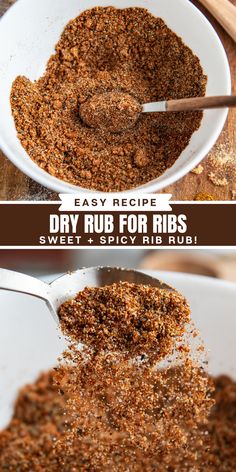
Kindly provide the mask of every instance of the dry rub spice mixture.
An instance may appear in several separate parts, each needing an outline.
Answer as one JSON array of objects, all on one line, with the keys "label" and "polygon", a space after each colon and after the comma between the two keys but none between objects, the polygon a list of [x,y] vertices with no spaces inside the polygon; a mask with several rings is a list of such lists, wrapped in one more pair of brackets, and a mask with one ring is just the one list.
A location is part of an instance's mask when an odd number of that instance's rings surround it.
[{"label": "dry rub spice mixture", "polygon": [[[44,76],[34,83],[25,77],[17,77],[12,87],[11,100],[12,110],[19,138],[23,146],[30,156],[40,167],[58,178],[82,187],[104,191],[121,191],[139,186],[157,177],[173,164],[188,144],[193,132],[199,128],[203,112],[142,114],[134,126],[123,131],[114,133],[113,125],[105,127],[104,113],[99,113],[104,123],[97,128],[91,127],[94,123],[89,115],[90,127],[81,119],[80,110],[88,100],[97,95],[111,93],[128,94],[141,104],[153,101],[200,96],[205,95],[207,77],[203,73],[199,60],[177,35],[168,28],[162,19],[153,17],[146,9],[136,8],[121,9],[96,7],[83,13],[67,25],[56,47],[56,52],[50,59]],[[115,128],[123,128],[122,113],[119,121],[115,120]],[[106,109],[106,104],[100,104],[100,111]]]},{"label": "dry rub spice mixture", "polygon": [[[75,472],[79,471],[150,472],[217,470],[213,468],[199,468],[199,464],[211,467],[216,459],[210,449],[211,439],[215,445],[214,421],[221,422],[221,412],[209,424],[207,419],[213,404],[212,395],[212,383],[205,373],[198,359],[203,349],[196,341],[196,331],[190,322],[190,312],[186,300],[175,291],[169,292],[160,289],[132,284],[120,283],[102,288],[86,289],[73,300],[62,305],[59,312],[63,332],[70,337],[70,344],[57,368],[51,373],[43,375],[36,383],[23,389],[16,404],[14,416],[8,428],[0,434],[0,470],[21,471]],[[196,353],[190,347],[190,340],[196,343]],[[83,346],[78,347],[78,342],[82,342]]]},{"label": "dry rub spice mixture", "polygon": [[0,470],[16,472],[59,472],[102,471],[110,470],[116,472],[137,471],[190,472],[232,472],[236,470],[236,451],[235,447],[236,435],[236,383],[226,377],[221,377],[214,380],[215,388],[215,405],[212,410],[206,425],[202,425],[197,432],[196,439],[192,452],[186,450],[187,459],[173,454],[170,458],[170,465],[166,466],[158,463],[155,457],[147,465],[142,463],[144,456],[143,450],[138,451],[138,463],[134,464],[130,449],[126,452],[127,466],[119,463],[119,453],[121,448],[116,448],[111,444],[110,448],[114,454],[114,462],[110,469],[94,467],[92,455],[87,455],[90,451],[96,449],[100,440],[94,441],[88,439],[83,441],[82,431],[78,432],[79,448],[72,447],[71,455],[76,460],[62,465],[62,459],[58,454],[55,446],[58,441],[63,441],[65,433],[68,429],[72,421],[68,409],[68,397],[57,389],[53,384],[54,372],[43,375],[35,384],[25,387],[20,393],[15,406],[14,416],[8,428],[0,433]]},{"label": "dry rub spice mixture", "polygon": [[195,201],[214,201],[215,199],[216,198],[212,195],[207,193],[198,193],[194,198]]},{"label": "dry rub spice mixture", "polygon": [[105,350],[121,352],[133,357],[146,354],[154,356],[155,361],[161,359],[171,352],[174,342],[183,335],[186,323],[190,322],[190,314],[188,305],[181,295],[174,291],[169,291],[151,286],[137,285],[124,282],[99,288],[86,288],[73,299],[66,302],[59,308],[59,317],[62,329],[72,340],[84,343],[88,347],[93,347],[96,351]]},{"label": "dry rub spice mixture", "polygon": [[142,111],[142,107],[130,94],[119,92],[108,92],[101,94],[95,95],[80,105],[80,116],[85,123],[92,128],[99,129],[113,133],[117,133],[132,127],[134,126]]},{"label": "dry rub spice mixture", "polygon": [[208,174],[209,180],[216,186],[224,187],[231,184],[235,185],[236,173],[236,161],[235,150],[227,139],[224,143],[217,144],[215,147],[214,153],[210,153],[209,158],[210,170]]}]

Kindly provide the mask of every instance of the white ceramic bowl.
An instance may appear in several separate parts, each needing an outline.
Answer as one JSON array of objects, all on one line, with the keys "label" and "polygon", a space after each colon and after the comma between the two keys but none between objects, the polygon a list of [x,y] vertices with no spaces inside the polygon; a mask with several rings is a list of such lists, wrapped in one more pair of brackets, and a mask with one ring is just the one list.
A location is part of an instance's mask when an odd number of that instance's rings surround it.
[{"label": "white ceramic bowl", "polygon": [[[65,340],[60,339],[56,326],[45,305],[42,301],[23,295],[0,291],[0,429],[6,426],[11,416],[13,402],[19,389],[27,383],[33,381],[41,372],[49,369],[55,365],[58,357],[65,347]],[[167,273],[163,272],[159,273],[149,271],[150,275],[156,276],[176,288],[186,296],[190,303],[192,312],[192,316],[202,335],[209,353],[209,372],[214,375],[227,374],[236,379],[236,345],[235,341],[236,323],[236,284],[224,282],[214,279],[186,274]],[[49,279],[54,281],[56,275]]]},{"label": "white ceramic bowl", "polygon": [[[41,184],[57,192],[66,193],[85,192],[86,190],[61,181],[42,170],[30,159],[18,140],[11,112],[9,98],[12,83],[17,75],[24,75],[33,80],[38,79],[44,71],[47,62],[67,22],[78,15],[84,10],[98,5],[103,6],[113,5],[119,8],[134,6],[146,7],[155,15],[163,18],[170,28],[176,32],[200,59],[205,72],[208,76],[207,95],[226,95],[231,93],[231,83],[229,66],[224,49],[216,33],[208,21],[196,7],[188,0],[51,0],[18,0],[14,6],[7,12],[0,22],[0,42],[1,46],[0,65],[0,146],[9,159],[26,174]],[[178,180],[197,165],[204,158],[216,141],[224,125],[227,115],[227,109],[205,112],[201,127],[193,136],[190,143],[176,162],[173,167],[169,169],[160,177],[136,189],[136,190],[149,193],[160,190]]]}]

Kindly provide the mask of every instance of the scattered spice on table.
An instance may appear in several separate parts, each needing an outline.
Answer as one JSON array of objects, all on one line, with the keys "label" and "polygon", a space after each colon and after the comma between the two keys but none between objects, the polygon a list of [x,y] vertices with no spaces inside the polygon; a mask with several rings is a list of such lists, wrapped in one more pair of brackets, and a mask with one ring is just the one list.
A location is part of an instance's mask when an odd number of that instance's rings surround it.
[{"label": "scattered spice on table", "polygon": [[232,190],[231,194],[232,200],[236,200],[236,190]]},{"label": "scattered spice on table", "polygon": [[[19,139],[31,158],[43,169],[52,175],[72,184],[91,189],[103,191],[121,191],[137,187],[159,176],[173,164],[188,144],[193,133],[199,128],[202,118],[202,112],[173,113],[143,113],[133,127],[114,133],[112,121],[118,117],[114,116],[106,128],[89,126],[81,119],[80,112],[88,101],[102,94],[124,94],[127,98],[125,107],[132,98],[140,104],[154,101],[192,97],[205,95],[207,78],[204,74],[199,60],[175,33],[169,29],[162,19],[155,17],[145,9],[139,8],[118,9],[111,7],[96,7],[83,13],[67,25],[56,47],[56,52],[49,60],[45,75],[34,83],[25,77],[17,77],[13,85],[11,95],[11,106]],[[121,116],[120,123],[115,123],[116,128],[123,128]],[[96,117],[90,116],[90,126]]]},{"label": "scattered spice on table", "polygon": [[210,172],[209,170],[208,177],[209,179],[214,185],[224,187],[230,184],[235,182],[236,176],[236,160],[235,151],[232,147],[232,144],[227,140],[223,143],[218,143],[214,149],[214,153],[210,153],[209,158]]},{"label": "scattered spice on table", "polygon": [[204,169],[205,168],[201,165],[198,165],[198,166],[194,168],[191,172],[196,175],[198,175],[202,174],[202,173]]},{"label": "scattered spice on table", "polygon": [[212,195],[207,193],[199,193],[194,197],[194,201],[213,201],[217,199]]},{"label": "scattered spice on table", "polygon": [[211,172],[208,173],[208,177],[211,182],[215,185],[218,186],[223,187],[227,186],[229,182],[228,181],[226,177],[219,177],[216,173],[211,171]]}]

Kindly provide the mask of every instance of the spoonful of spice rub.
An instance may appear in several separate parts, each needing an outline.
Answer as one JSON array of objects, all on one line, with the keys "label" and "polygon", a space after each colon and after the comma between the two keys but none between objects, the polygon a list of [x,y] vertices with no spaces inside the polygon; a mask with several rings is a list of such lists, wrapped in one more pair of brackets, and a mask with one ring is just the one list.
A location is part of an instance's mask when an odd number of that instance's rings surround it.
[{"label": "spoonful of spice rub", "polygon": [[190,314],[189,307],[184,297],[175,291],[148,285],[125,281],[99,287],[86,288],[70,300],[61,305],[58,312],[61,328],[64,334],[70,337],[73,341],[82,343],[96,352],[104,351],[117,352],[131,357],[144,356],[149,360],[159,361],[172,352],[174,342],[183,335],[185,326],[190,320]]},{"label": "spoonful of spice rub", "polygon": [[136,98],[127,93],[113,91],[100,94],[96,94],[80,105],[79,112],[82,121],[88,126],[92,128],[98,129],[112,133],[119,133],[135,126],[142,112],[143,113],[168,112],[183,112],[199,110],[220,108],[229,107],[236,107],[236,96],[198,97],[148,103],[141,105]]},{"label": "spoonful of spice rub", "polygon": [[173,340],[182,335],[186,324],[190,319],[189,307],[184,297],[175,290],[157,279],[137,271],[117,268],[101,267],[82,269],[65,275],[54,281],[50,285],[35,278],[22,274],[3,269],[0,270],[0,289],[13,291],[28,294],[45,300],[52,315],[61,328],[63,333],[75,341],[80,342],[91,348],[123,353],[128,352],[134,357],[146,354],[151,358],[155,357],[160,359],[171,351]]},{"label": "spoonful of spice rub", "polygon": [[117,92],[106,92],[108,93],[98,94],[93,96],[85,102],[80,105],[79,114],[85,124],[92,128],[98,129],[114,133],[119,133],[126,129],[133,127],[138,119],[139,116],[142,111],[142,107],[134,97],[127,93]]}]

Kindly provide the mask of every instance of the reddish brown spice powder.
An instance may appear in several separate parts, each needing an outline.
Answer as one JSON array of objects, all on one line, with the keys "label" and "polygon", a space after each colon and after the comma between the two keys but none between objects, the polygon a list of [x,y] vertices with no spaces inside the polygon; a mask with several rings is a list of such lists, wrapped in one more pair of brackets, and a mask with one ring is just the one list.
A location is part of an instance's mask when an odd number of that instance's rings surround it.
[{"label": "reddish brown spice powder", "polygon": [[129,94],[118,92],[108,92],[103,94],[95,95],[85,102],[80,105],[79,112],[80,116],[84,122],[84,123],[93,128],[100,129],[113,133],[118,133],[134,126],[139,118],[142,111],[142,106]]},{"label": "reddish brown spice powder", "polygon": [[[205,421],[212,403],[210,382],[197,359],[203,346],[198,346],[197,356],[191,351],[190,342],[197,334],[190,322],[190,309],[184,297],[174,290],[123,282],[101,287],[87,288],[61,306],[58,312],[62,331],[74,342],[64,354],[63,361],[55,376],[59,388],[66,392],[69,398],[68,406],[72,419],[70,429],[57,444],[57,454],[63,458],[63,465],[73,462],[80,466],[79,458],[74,452],[80,450],[86,440],[89,445],[85,453],[86,460],[93,470],[152,470],[156,463],[164,467],[170,466],[173,453],[185,458],[187,449],[194,441],[200,424]],[[69,383],[66,377],[68,365],[71,369]],[[84,344],[83,350],[77,348],[79,342]]]},{"label": "reddish brown spice powder", "polygon": [[[211,382],[204,371],[198,357],[203,350],[202,345],[198,345],[193,353],[190,343],[197,333],[190,323],[189,307],[185,299],[175,291],[171,292],[151,287],[122,283],[101,288],[85,289],[74,299],[62,305],[59,311],[62,329],[74,341],[63,354],[62,361],[52,374],[43,376],[36,384],[23,390],[17,403],[14,417],[10,425],[0,436],[0,470],[65,472],[88,471],[140,472],[167,471],[185,472],[198,469],[199,464],[213,464],[209,447],[208,415],[213,403]],[[78,348],[78,340],[87,344],[82,348]]]},{"label": "reddish brown spice powder", "polygon": [[[102,112],[102,125],[98,126],[97,115],[81,118],[80,113],[87,101],[100,94],[119,93],[125,94],[128,106],[131,97],[141,104],[154,101],[200,96],[205,95],[206,79],[198,59],[176,34],[169,29],[162,19],[156,18],[143,8],[116,9],[112,7],[97,7],[83,13],[67,25],[56,47],[56,53],[50,58],[45,75],[34,83],[25,77],[17,77],[12,87],[11,100],[12,111],[19,139],[31,158],[42,168],[54,176],[73,184],[90,189],[104,191],[122,191],[142,185],[159,176],[173,164],[188,144],[193,133],[199,128],[203,112],[142,114],[134,126],[118,133],[112,131],[123,129],[125,116],[113,116],[113,120],[109,122]],[[84,121],[90,121],[90,126],[86,125]]]},{"label": "reddish brown spice powder", "polygon": [[[85,438],[83,444],[78,449],[74,443],[74,454],[70,453],[71,463],[67,453],[65,458],[66,464],[62,465],[63,456],[57,452],[58,442],[64,441],[64,436],[70,427],[72,419],[68,410],[68,398],[66,393],[62,394],[54,384],[54,371],[41,376],[37,382],[22,389],[16,402],[14,414],[11,423],[4,431],[0,432],[0,470],[15,472],[68,472],[109,470],[113,472],[128,470],[143,472],[166,471],[187,472],[191,470],[201,472],[233,472],[236,468],[236,451],[235,447],[236,435],[236,383],[227,377],[220,377],[214,380],[215,388],[215,404],[208,419],[208,423],[200,426],[194,442],[186,449],[185,454],[174,454],[173,450],[169,452],[169,465],[164,465],[162,460],[155,457],[146,462],[142,450],[137,450],[137,461],[134,463],[134,457],[130,450],[126,451],[126,459],[127,469],[124,464],[117,462],[120,458],[113,445],[111,449],[114,454],[114,461],[110,468],[97,469],[92,465],[93,457],[88,453],[96,448],[97,442]],[[79,436],[82,438],[82,431]]]},{"label": "reddish brown spice powder", "polygon": [[60,307],[59,312],[60,325],[64,333],[74,341],[81,342],[97,351],[104,350],[125,353],[129,358],[143,355],[154,356],[155,361],[160,360],[172,351],[174,343],[183,336],[186,324],[190,321],[190,309],[186,301],[179,293],[154,287],[123,282],[118,284],[97,288],[86,288],[73,299],[66,302]]}]

